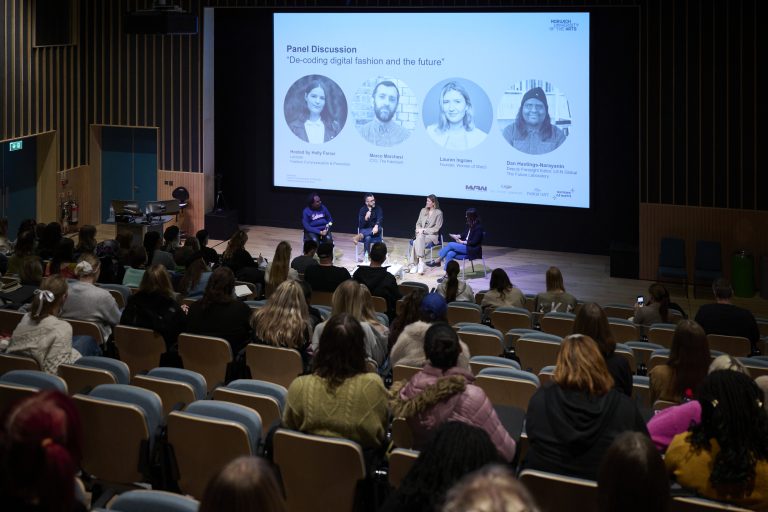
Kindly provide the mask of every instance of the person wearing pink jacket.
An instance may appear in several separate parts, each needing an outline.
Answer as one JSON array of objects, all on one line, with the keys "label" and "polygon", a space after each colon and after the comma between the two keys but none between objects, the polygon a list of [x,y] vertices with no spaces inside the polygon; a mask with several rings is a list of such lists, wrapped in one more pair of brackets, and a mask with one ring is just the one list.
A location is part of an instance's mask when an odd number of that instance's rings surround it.
[{"label": "person wearing pink jacket", "polygon": [[499,419],[489,399],[483,390],[474,384],[474,376],[467,370],[456,365],[461,350],[457,334],[448,324],[440,322],[431,326],[425,334],[424,349],[428,363],[406,383],[395,383],[392,388],[392,397],[391,406],[394,416],[406,418],[413,432],[415,448],[419,448],[426,443],[433,430],[448,421],[460,421],[480,428],[486,431],[504,459],[512,461],[515,454],[515,443]]}]

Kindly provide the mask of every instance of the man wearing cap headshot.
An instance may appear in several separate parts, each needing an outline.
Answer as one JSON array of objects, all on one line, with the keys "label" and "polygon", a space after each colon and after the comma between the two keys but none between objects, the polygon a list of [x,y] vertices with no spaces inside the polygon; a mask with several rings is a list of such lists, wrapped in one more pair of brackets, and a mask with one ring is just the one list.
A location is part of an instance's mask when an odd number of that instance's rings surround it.
[{"label": "man wearing cap headshot", "polygon": [[548,153],[556,149],[565,141],[566,137],[563,131],[551,123],[551,119],[548,110],[548,103],[546,95],[541,87],[534,87],[524,95],[515,121],[506,127],[503,131],[503,136],[513,147],[527,154],[543,154]]},{"label": "man wearing cap headshot", "polygon": [[319,259],[319,264],[310,266],[305,269],[304,280],[312,287],[312,291],[334,292],[340,283],[352,278],[349,272],[346,268],[333,266],[333,244],[324,242],[319,245],[316,253]]}]

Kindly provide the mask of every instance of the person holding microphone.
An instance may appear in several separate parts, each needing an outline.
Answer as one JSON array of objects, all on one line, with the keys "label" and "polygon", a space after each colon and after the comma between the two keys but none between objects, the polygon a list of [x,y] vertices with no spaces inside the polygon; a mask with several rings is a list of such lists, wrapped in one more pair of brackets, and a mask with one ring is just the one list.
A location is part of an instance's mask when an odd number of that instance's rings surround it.
[{"label": "person holding microphone", "polygon": [[358,216],[358,234],[353,237],[353,242],[357,244],[362,241],[364,245],[363,257],[368,254],[372,243],[378,242],[382,242],[383,212],[382,208],[376,205],[375,198],[372,192],[364,194],[364,205],[360,210]]}]

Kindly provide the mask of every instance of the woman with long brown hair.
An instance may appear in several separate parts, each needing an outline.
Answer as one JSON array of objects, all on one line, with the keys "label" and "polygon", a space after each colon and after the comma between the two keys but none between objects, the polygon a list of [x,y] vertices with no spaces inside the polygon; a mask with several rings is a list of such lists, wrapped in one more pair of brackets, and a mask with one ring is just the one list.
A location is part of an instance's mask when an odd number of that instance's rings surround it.
[{"label": "woman with long brown hair", "polygon": [[706,334],[701,326],[693,320],[682,320],[676,327],[667,363],[655,367],[649,371],[651,403],[660,400],[675,402],[681,402],[686,399],[690,400],[694,398],[699,387],[707,375],[710,362],[710,353]]},{"label": "woman with long brown hair", "polygon": [[638,431],[648,435],[645,423],[636,405],[630,398],[614,389],[614,383],[597,343],[591,337],[575,334],[564,338],[557,357],[553,385],[540,387],[530,400],[526,417],[526,429],[531,443],[522,467],[582,478],[595,480],[601,459],[615,437],[623,431]]},{"label": "woman with long brown hair", "polygon": [[237,230],[229,240],[221,259],[223,265],[231,269],[238,280],[244,281],[262,286],[262,292],[265,286],[264,272],[258,267],[264,262],[260,254],[256,261],[246,249],[245,245],[248,240],[247,232],[243,230]]},{"label": "woman with long brown hair", "polygon": [[290,266],[292,247],[287,241],[281,241],[276,248],[273,260],[267,264],[265,271],[266,293],[267,297],[283,282],[289,279],[298,280],[299,276],[297,271]]},{"label": "woman with long brown hair", "polygon": [[546,287],[546,291],[538,294],[536,298],[535,306],[535,310],[541,313],[558,312],[572,312],[575,308],[577,303],[577,299],[565,290],[564,282],[562,274],[558,267],[551,266],[547,271],[545,277]]},{"label": "woman with long brown hair", "polygon": [[446,276],[444,280],[438,284],[436,292],[443,296],[448,303],[456,301],[474,302],[474,292],[469,284],[464,281],[460,281],[458,277],[460,271],[460,267],[457,261],[451,259],[446,266]]}]

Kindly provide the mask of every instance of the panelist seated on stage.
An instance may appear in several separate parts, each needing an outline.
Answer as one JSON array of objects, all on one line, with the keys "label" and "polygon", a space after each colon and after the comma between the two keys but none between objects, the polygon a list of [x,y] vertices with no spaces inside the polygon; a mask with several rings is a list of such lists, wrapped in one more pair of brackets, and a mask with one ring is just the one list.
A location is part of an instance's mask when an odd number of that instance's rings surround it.
[{"label": "panelist seated on stage", "polygon": [[376,206],[375,196],[371,193],[366,193],[364,197],[365,204],[360,210],[358,216],[358,234],[353,238],[353,242],[357,244],[362,241],[364,245],[364,254],[369,254],[371,243],[382,242],[382,233],[384,216],[382,207]]},{"label": "panelist seated on stage", "polygon": [[458,255],[462,255],[466,258],[471,260],[480,258],[482,254],[482,242],[484,234],[480,218],[475,208],[468,208],[465,213],[467,229],[466,235],[450,234],[454,241],[443,245],[436,260],[427,264],[434,267],[440,266],[444,261],[446,265]]},{"label": "panelist seated on stage", "polygon": [[324,242],[333,242],[330,230],[333,221],[329,210],[323,205],[319,195],[313,191],[308,197],[306,206],[303,211],[302,217],[302,221],[304,232],[304,240],[313,240],[319,243]]}]

